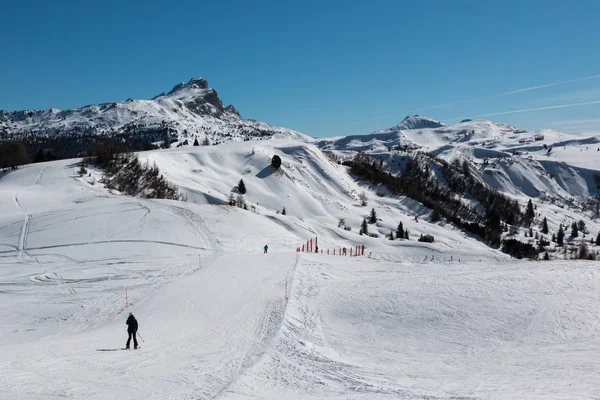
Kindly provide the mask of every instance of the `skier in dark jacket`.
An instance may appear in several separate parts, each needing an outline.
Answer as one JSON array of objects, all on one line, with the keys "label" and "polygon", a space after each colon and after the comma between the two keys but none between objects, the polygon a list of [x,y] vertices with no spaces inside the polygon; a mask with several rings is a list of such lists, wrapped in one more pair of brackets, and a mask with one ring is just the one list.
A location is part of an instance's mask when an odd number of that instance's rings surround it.
[{"label": "skier in dark jacket", "polygon": [[138,344],[136,335],[138,328],[138,323],[136,319],[131,312],[130,314],[129,312],[128,320],[127,318],[126,325],[128,325],[127,331],[128,333],[128,339],[126,345],[126,349],[129,349],[132,336],[133,336],[134,345],[134,349],[138,349]]},{"label": "skier in dark jacket", "polygon": [[264,248],[264,253],[266,254],[268,250],[268,245],[265,245]]}]

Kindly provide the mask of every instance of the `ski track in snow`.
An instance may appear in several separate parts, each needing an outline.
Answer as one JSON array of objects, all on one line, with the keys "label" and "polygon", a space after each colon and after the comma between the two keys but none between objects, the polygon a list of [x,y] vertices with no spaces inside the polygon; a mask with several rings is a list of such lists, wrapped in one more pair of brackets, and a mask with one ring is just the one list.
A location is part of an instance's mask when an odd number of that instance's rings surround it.
[{"label": "ski track in snow", "polygon": [[31,214],[26,214],[24,218],[23,226],[19,240],[18,251],[18,258],[23,259],[25,255],[25,250],[27,238],[28,233],[31,219]]}]

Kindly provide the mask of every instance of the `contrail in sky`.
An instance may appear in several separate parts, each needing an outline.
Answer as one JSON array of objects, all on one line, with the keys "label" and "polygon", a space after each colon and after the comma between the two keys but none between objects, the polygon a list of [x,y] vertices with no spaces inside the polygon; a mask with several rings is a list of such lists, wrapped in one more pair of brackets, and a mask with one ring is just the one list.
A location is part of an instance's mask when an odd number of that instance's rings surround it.
[{"label": "contrail in sky", "polygon": [[600,74],[595,75],[559,82],[552,83],[529,87],[515,90],[472,99],[458,101],[431,106],[417,109],[414,111],[419,111],[432,109],[439,108],[471,102],[481,100],[505,96],[520,93],[544,88],[561,85],[583,81],[587,80],[600,78]]},{"label": "contrail in sky", "polygon": [[[567,104],[559,105],[534,108],[514,110],[501,112],[492,113],[476,115],[470,118],[475,118],[493,116],[502,115],[535,111],[553,109],[572,107],[587,105],[600,104],[600,100],[593,101]],[[458,120],[462,118],[460,117],[456,118],[452,118],[447,120]]]},{"label": "contrail in sky", "polygon": [[[499,93],[482,97],[452,102],[426,107],[413,110],[414,111],[420,111],[434,109],[488,99],[510,95],[555,86],[578,82],[588,80],[600,78],[600,74],[595,75],[557,82],[524,88],[506,92]],[[485,116],[501,115],[515,113],[548,109],[555,108],[575,107],[579,105],[596,104],[596,102],[590,102],[588,103],[579,103],[567,105],[563,105],[521,110],[517,110],[499,113],[485,114],[473,117],[473,118]],[[348,123],[342,126],[351,126],[366,122],[378,120],[399,114],[397,112],[368,119]],[[453,118],[447,120],[457,120],[462,118]]]}]

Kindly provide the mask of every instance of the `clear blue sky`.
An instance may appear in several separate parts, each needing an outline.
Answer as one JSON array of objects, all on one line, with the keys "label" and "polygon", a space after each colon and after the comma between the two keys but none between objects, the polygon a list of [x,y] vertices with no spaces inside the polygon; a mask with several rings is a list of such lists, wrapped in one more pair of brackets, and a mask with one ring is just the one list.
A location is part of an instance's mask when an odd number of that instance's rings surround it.
[{"label": "clear blue sky", "polygon": [[[369,132],[396,124],[408,114],[423,113],[448,123],[478,115],[600,100],[600,77],[496,97],[485,96],[600,74],[600,1],[361,1],[119,1],[107,0],[99,2],[59,1],[6,1],[2,6],[0,76],[0,109],[14,110],[56,107],[61,109],[131,98],[148,99],[191,77],[204,76],[226,104],[233,104],[244,116],[295,129],[315,137]],[[600,131],[600,103],[486,117],[527,129],[552,128],[569,131]],[[478,100],[425,110],[421,108],[471,99]]]}]

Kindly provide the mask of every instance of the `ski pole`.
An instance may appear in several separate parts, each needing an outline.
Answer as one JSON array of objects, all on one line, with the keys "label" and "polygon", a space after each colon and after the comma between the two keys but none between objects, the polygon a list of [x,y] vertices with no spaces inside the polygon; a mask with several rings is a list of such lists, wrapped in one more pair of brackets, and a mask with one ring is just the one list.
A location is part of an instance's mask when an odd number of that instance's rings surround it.
[{"label": "ski pole", "polygon": [[146,342],[145,341],[141,336],[139,333],[139,331],[137,334],[138,338],[139,336],[142,341],[142,342]]}]

